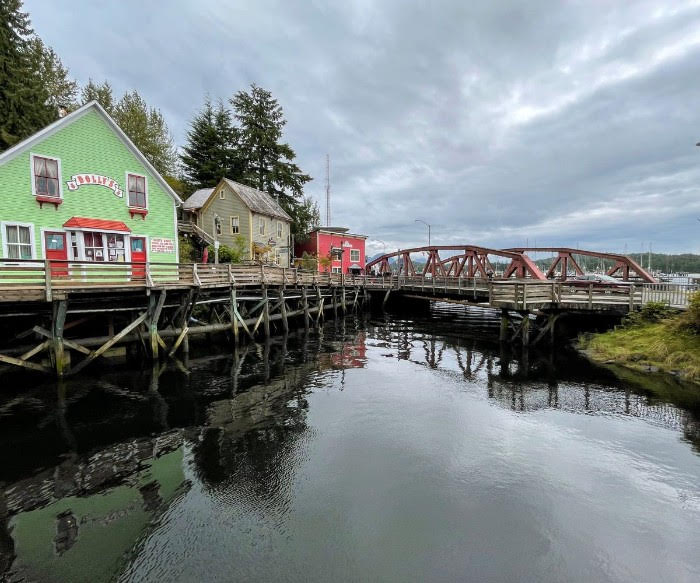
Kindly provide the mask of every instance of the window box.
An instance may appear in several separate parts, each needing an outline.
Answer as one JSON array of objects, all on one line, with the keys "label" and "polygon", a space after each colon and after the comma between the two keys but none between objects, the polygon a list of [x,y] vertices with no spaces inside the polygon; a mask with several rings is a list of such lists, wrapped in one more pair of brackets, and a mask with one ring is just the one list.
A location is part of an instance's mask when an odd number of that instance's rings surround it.
[{"label": "window box", "polygon": [[51,204],[55,205],[56,210],[58,207],[58,205],[62,204],[63,200],[64,199],[52,196],[35,196],[35,198],[39,204],[42,209],[44,204]]},{"label": "window box", "polygon": [[148,210],[144,208],[130,207],[128,208],[131,218],[134,218],[135,215],[140,215],[145,221],[145,218],[148,214]]}]

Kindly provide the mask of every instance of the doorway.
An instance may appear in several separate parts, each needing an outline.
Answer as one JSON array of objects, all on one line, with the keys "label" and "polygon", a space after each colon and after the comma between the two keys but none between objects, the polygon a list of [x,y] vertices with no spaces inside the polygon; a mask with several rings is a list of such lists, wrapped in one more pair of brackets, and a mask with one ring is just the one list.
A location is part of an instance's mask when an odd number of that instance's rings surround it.
[{"label": "doorway", "polygon": [[66,232],[58,232],[44,231],[45,255],[46,259],[50,261],[50,274],[52,278],[57,277],[68,277],[68,266],[67,262],[68,258],[66,239]]},{"label": "doorway", "polygon": [[[147,260],[146,243],[145,237],[132,237],[130,239],[131,259],[132,265],[132,279],[145,279],[145,264]],[[143,264],[141,265],[135,265],[137,264]]]}]

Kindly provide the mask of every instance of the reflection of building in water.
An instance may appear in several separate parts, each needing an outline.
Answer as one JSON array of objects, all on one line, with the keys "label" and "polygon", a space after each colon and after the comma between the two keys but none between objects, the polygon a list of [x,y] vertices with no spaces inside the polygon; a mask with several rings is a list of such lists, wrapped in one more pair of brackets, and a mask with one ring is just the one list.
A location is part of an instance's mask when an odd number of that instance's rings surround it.
[{"label": "reflection of building in water", "polygon": [[344,369],[351,368],[363,368],[366,364],[366,335],[364,331],[358,331],[352,342],[334,342],[335,352],[330,353],[330,363],[333,368],[340,368]]},{"label": "reflection of building in water", "polygon": [[68,459],[61,465],[5,487],[2,497],[10,519],[2,538],[13,544],[2,544],[0,564],[19,580],[89,582],[109,580],[121,571],[130,551],[147,530],[156,511],[164,509],[176,497],[184,482],[182,466],[183,431],[173,431],[154,438],[143,438],[106,448],[89,457]]}]

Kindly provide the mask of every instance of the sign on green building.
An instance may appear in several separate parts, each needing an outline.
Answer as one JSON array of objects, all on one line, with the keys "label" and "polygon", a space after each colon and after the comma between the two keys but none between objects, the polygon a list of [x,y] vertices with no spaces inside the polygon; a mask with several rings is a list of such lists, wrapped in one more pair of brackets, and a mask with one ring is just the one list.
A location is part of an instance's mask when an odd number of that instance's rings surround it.
[{"label": "sign on green building", "polygon": [[0,155],[0,228],[1,256],[5,259],[39,259],[98,262],[177,262],[178,256],[176,208],[182,201],[98,103],[91,102],[47,127]]}]

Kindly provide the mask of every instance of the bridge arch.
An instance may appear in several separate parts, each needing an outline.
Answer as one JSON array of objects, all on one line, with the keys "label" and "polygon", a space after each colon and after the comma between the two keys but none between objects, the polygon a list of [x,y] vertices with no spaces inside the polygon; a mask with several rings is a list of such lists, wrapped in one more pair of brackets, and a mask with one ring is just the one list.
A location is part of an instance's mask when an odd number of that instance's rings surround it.
[{"label": "bridge arch", "polygon": [[[399,265],[399,274],[410,276],[423,275],[465,277],[488,277],[489,273],[495,272],[488,256],[495,256],[508,260],[509,264],[506,270],[510,276],[545,280],[546,276],[528,256],[521,252],[512,250],[503,250],[471,245],[444,245],[442,246],[428,246],[399,250],[381,256],[366,264],[365,269],[367,273],[374,267],[380,274],[391,273],[390,260],[395,258]],[[421,271],[417,270],[410,256],[415,253],[427,253],[426,263]],[[461,252],[446,259],[440,257],[440,251],[457,251]]]}]

